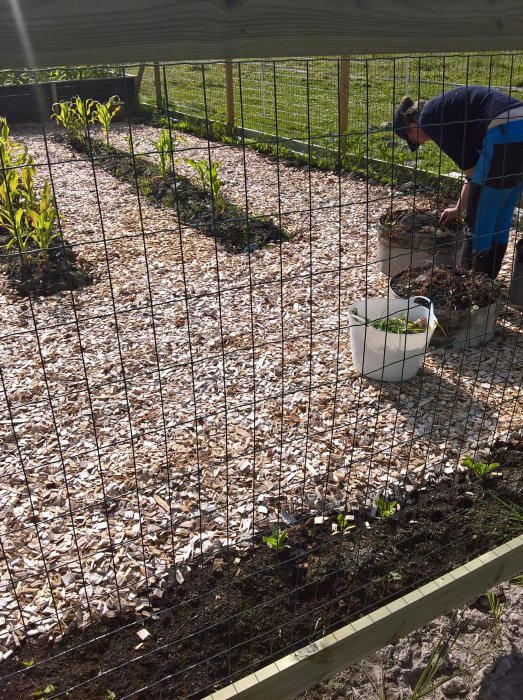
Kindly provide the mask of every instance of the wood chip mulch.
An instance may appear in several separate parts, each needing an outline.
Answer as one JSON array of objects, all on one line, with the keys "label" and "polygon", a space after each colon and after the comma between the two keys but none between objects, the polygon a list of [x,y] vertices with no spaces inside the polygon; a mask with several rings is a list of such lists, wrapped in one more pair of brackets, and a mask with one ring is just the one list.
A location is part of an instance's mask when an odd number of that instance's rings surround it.
[{"label": "wood chip mulch", "polygon": [[[286,165],[256,153],[187,136],[177,159],[180,172],[195,177],[184,159],[211,156],[220,162],[225,196],[251,213],[269,215],[293,234],[293,241],[247,254],[229,254],[214,240],[177,223],[175,212],[138,197],[132,186],[95,167],[52,136],[46,140],[63,232],[95,282],[90,287],[49,297],[19,298],[1,276],[0,405],[0,656],[8,657],[24,638],[44,635],[55,640],[70,630],[126,610],[149,616],[173,564],[180,584],[200,554],[210,554],[229,544],[247,548],[255,532],[292,519],[302,510],[356,509],[385,489],[412,488],[423,479],[456,471],[462,455],[487,449],[494,436],[504,438],[521,423],[523,358],[521,309],[502,304],[496,337],[489,345],[464,352],[431,348],[421,372],[410,383],[382,385],[359,377],[351,364],[347,311],[353,300],[386,295],[388,281],[373,265],[378,216],[392,202],[390,189],[349,176]],[[50,176],[41,128],[21,127],[13,131],[40,164],[39,178]],[[148,153],[159,131],[144,125],[133,127],[135,148]],[[125,147],[125,125],[117,125],[112,137],[120,148]],[[510,275],[509,254],[500,277],[505,297]],[[412,206],[413,195],[395,195],[403,205]],[[417,194],[416,205],[434,206],[429,198]]]}]

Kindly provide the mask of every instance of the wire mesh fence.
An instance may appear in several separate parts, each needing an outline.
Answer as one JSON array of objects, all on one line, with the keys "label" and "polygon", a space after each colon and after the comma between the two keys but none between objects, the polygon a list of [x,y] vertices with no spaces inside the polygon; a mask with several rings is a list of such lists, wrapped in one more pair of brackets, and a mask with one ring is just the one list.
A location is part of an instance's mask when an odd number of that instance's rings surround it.
[{"label": "wire mesh fence", "polygon": [[[161,109],[139,108],[125,75],[139,73],[136,66],[111,67],[109,92],[91,95],[85,67],[69,74],[39,72],[27,94],[42,121],[18,124],[15,115],[3,122],[1,147],[2,325],[0,348],[1,522],[0,529],[0,683],[6,697],[76,698],[199,697],[320,636],[521,532],[521,387],[523,367],[522,316],[517,297],[520,225],[516,212],[498,280],[460,267],[464,227],[443,231],[439,219],[462,180],[446,176],[459,168],[430,143],[414,154],[392,132],[393,109],[406,91],[427,98],[455,85],[482,83],[519,96],[521,55],[392,57],[277,61],[233,62],[234,130],[227,129],[224,63],[160,65]],[[141,93],[154,104],[153,65],[144,69]],[[64,84],[74,81],[80,101],[72,102]],[[387,324],[393,319],[411,325],[398,334]],[[290,138],[305,145],[299,157],[290,151]],[[9,109],[16,109],[14,87],[8,85]],[[407,344],[415,367],[407,376]],[[343,70],[348,67],[348,94],[343,92]],[[340,124],[347,99],[347,128]],[[356,343],[363,343],[359,367]],[[364,365],[373,353],[378,365]]]}]

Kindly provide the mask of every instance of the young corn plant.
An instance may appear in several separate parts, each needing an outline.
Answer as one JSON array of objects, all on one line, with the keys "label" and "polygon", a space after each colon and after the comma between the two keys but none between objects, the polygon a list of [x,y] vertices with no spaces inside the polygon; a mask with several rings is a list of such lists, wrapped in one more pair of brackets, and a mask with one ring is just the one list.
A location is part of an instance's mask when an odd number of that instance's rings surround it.
[{"label": "young corn plant", "polygon": [[69,140],[74,141],[81,140],[83,136],[82,126],[77,113],[73,107],[72,103],[62,101],[53,105],[53,110],[51,114],[51,119],[55,119],[57,123],[65,129]]},{"label": "young corn plant", "polygon": [[483,479],[485,475],[493,471],[500,466],[499,462],[486,463],[477,461],[471,457],[467,457],[463,459],[462,464],[468,468],[474,475],[478,479]]},{"label": "young corn plant", "polygon": [[100,123],[105,136],[107,147],[109,147],[109,128],[112,121],[121,109],[120,98],[116,95],[112,95],[106,103],[100,102],[95,102],[93,113],[93,121]]},{"label": "young corn plant", "polygon": [[23,198],[20,175],[16,170],[10,170],[4,173],[4,178],[0,185],[0,224],[9,233],[9,238],[5,244],[7,252],[18,251],[23,265],[26,260],[26,255],[30,245],[31,237],[31,230],[27,218],[27,203]]},{"label": "young corn plant", "polygon": [[37,247],[42,253],[43,259],[47,265],[49,257],[49,249],[54,239],[59,236],[59,232],[53,228],[57,217],[56,203],[51,191],[51,187],[49,182],[45,181],[42,193],[36,208],[27,210],[27,218],[31,226],[31,237]]},{"label": "young corn plant", "polygon": [[164,183],[168,184],[169,175],[172,170],[172,158],[173,152],[179,142],[175,134],[167,129],[163,129],[158,139],[154,144],[155,149],[159,155],[161,172]]},{"label": "young corn plant", "polygon": [[380,498],[375,501],[378,516],[381,520],[385,520],[390,517],[396,512],[397,508],[397,501],[389,501]]},{"label": "young corn plant", "polygon": [[85,100],[78,96],[74,96],[71,101],[72,105],[78,116],[79,121],[82,127],[84,137],[87,134],[88,124],[94,122],[94,109],[95,105],[94,100],[89,98]]},{"label": "young corn plant", "polygon": [[262,539],[267,545],[270,548],[274,549],[278,553],[284,550],[286,546],[286,542],[288,538],[288,533],[278,527],[275,527],[268,536],[263,536]]},{"label": "young corn plant", "polygon": [[225,207],[225,201],[221,194],[222,181],[219,176],[219,171],[221,163],[214,161],[209,162],[203,159],[197,161],[189,157],[187,161],[195,170],[199,175],[203,192],[207,194],[211,193],[218,213],[222,213]]},{"label": "young corn plant", "polygon": [[33,160],[26,148],[11,141],[9,135],[9,128],[4,118],[0,122],[0,161],[2,165],[2,176],[0,180],[0,223],[7,231],[9,235],[5,248],[10,252],[14,250],[20,254],[22,264],[26,263],[28,250],[36,248],[42,250],[43,260],[48,263],[48,249],[52,241],[59,233],[52,231],[57,217],[56,205],[49,182],[45,180],[42,192],[39,194],[35,186],[34,178],[36,171]]},{"label": "young corn plant", "polygon": [[84,101],[81,97],[76,96],[67,102],[60,102],[53,105],[53,110],[51,116],[66,130],[68,137],[71,141],[83,141],[86,137],[88,128],[88,124],[94,122],[94,101],[90,98]]}]

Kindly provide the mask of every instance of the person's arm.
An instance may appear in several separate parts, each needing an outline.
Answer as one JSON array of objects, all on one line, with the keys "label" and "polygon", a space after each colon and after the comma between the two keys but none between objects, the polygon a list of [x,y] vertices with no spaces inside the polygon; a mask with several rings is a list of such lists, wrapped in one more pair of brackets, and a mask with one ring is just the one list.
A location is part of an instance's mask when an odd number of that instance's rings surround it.
[{"label": "person's arm", "polygon": [[440,224],[449,227],[452,223],[454,221],[460,217],[465,217],[467,209],[467,204],[470,191],[470,179],[472,176],[474,171],[474,167],[462,171],[466,178],[461,191],[460,196],[455,206],[445,209],[440,216]]}]

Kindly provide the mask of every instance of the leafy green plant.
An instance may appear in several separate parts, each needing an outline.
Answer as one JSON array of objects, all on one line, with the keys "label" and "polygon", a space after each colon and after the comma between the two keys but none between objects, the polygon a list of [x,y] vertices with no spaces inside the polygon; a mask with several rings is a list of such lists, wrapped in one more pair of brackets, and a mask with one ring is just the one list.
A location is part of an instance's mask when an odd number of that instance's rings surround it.
[{"label": "leafy green plant", "polygon": [[415,321],[409,321],[405,314],[395,317],[379,318],[372,321],[358,314],[358,308],[354,308],[352,313],[357,319],[359,323],[371,326],[376,329],[387,333],[402,334],[411,334],[422,333],[427,330],[427,325],[425,317]]},{"label": "leafy green plant", "polygon": [[398,572],[392,571],[388,573],[388,578],[390,582],[398,582],[402,579],[402,575]]},{"label": "leafy green plant", "polygon": [[121,109],[120,98],[116,95],[112,95],[107,102],[97,102],[94,104],[93,115],[93,120],[99,122],[105,135],[107,147],[109,144],[109,128],[112,121]]},{"label": "leafy green plant", "polygon": [[348,520],[344,513],[339,513],[336,519],[335,529],[332,534],[340,534],[344,535],[350,530],[355,528],[355,525],[350,525]]},{"label": "leafy green plant", "polygon": [[288,537],[288,533],[278,527],[275,527],[268,536],[263,536],[262,539],[270,548],[274,549],[278,553],[282,551],[287,545],[286,544]]},{"label": "leafy green plant", "polygon": [[388,501],[384,499],[380,498],[375,501],[375,505],[377,510],[378,517],[382,520],[384,520],[392,516],[396,511],[398,505],[397,501]]},{"label": "leafy green plant", "polygon": [[41,84],[43,82],[85,79],[92,78],[103,78],[121,75],[121,71],[117,68],[106,66],[78,66],[73,68],[67,67],[61,67],[50,69],[43,69],[30,71],[26,69],[22,70],[1,71],[0,75],[0,85],[21,85],[34,83],[37,79]]},{"label": "leafy green plant", "polygon": [[493,471],[500,466],[499,462],[486,463],[477,461],[471,457],[467,457],[463,459],[462,464],[468,468],[478,479],[482,479],[485,475]]},{"label": "leafy green plant", "polygon": [[22,661],[22,665],[27,668],[29,668],[33,667],[35,663],[35,659],[33,658],[30,659],[25,661]]},{"label": "leafy green plant", "polygon": [[209,161],[202,159],[197,161],[189,157],[187,161],[196,171],[200,178],[202,189],[205,194],[211,193],[217,210],[219,213],[224,210],[225,202],[221,194],[222,181],[219,177],[219,171],[221,163],[214,161]]},{"label": "leafy green plant", "polygon": [[107,690],[105,700],[116,700],[116,695],[113,691],[109,690]]},{"label": "leafy green plant", "polygon": [[377,319],[369,323],[371,326],[377,329],[388,333],[403,334],[412,334],[425,332],[427,329],[426,319],[422,318],[416,321],[408,321],[406,317],[403,315],[395,318]]}]

